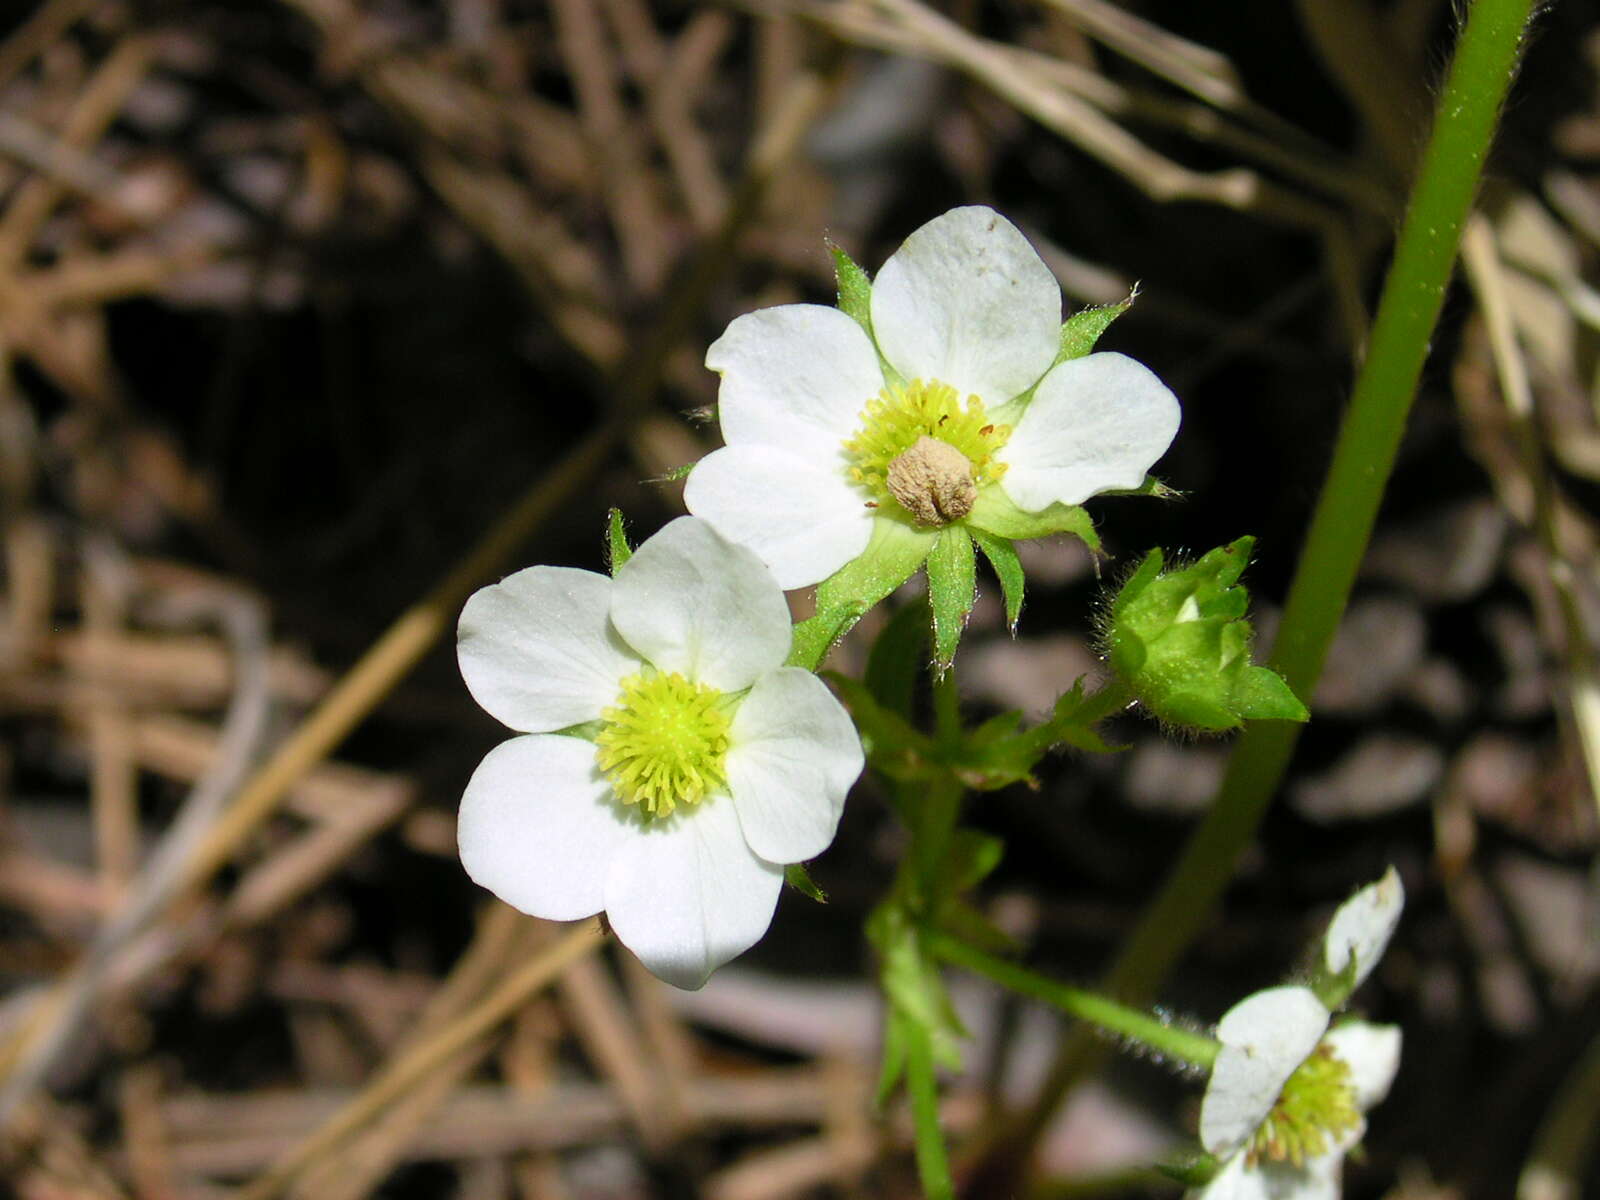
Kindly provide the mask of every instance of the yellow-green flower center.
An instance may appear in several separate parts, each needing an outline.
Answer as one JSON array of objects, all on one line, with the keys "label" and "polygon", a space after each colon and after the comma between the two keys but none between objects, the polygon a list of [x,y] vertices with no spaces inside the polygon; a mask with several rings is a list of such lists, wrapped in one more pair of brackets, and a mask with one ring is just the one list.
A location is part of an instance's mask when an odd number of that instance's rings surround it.
[{"label": "yellow-green flower center", "polygon": [[843,444],[849,477],[867,492],[870,504],[896,506],[922,525],[944,525],[963,516],[971,509],[977,489],[1002,477],[1006,467],[994,457],[1010,436],[1011,427],[993,423],[978,396],[969,396],[963,405],[952,386],[936,381],[914,380],[906,384],[887,386],[865,405],[857,432]]},{"label": "yellow-green flower center", "polygon": [[722,692],[691,682],[679,673],[664,674],[647,671],[623,679],[616,705],[601,712],[601,728],[596,737],[598,765],[623,803],[636,806],[646,819],[667,817],[681,804],[694,805],[725,782],[724,762],[729,746],[730,721]]},{"label": "yellow-green flower center", "polygon": [[1273,1108],[1247,1145],[1248,1162],[1253,1166],[1263,1160],[1289,1163],[1297,1167],[1335,1147],[1341,1138],[1360,1128],[1361,1116],[1349,1066],[1324,1042],[1307,1058],[1285,1084]]}]

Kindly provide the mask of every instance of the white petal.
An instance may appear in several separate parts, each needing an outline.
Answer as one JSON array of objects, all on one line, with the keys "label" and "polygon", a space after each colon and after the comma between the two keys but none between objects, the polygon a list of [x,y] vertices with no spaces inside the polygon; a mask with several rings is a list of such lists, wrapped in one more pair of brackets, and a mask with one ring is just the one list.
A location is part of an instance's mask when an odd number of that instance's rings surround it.
[{"label": "white petal", "polygon": [[745,843],[732,803],[727,796],[711,796],[693,809],[663,823],[647,827],[614,858],[606,887],[605,907],[614,932],[653,974],[682,989],[699,989],[715,969],[756,943],[769,926],[783,878],[783,868],[758,858]]},{"label": "white petal", "polygon": [[841,444],[854,433],[866,404],[885,386],[881,368],[870,338],[856,321],[837,309],[814,305],[784,305],[739,316],[707,351],[705,366],[722,374],[718,404],[719,424],[728,445],[754,444],[784,449],[824,468],[842,465]]},{"label": "white petal", "polygon": [[709,522],[722,536],[755,552],[771,569],[782,588],[791,589],[822,581],[864,550],[871,534],[873,510],[866,506],[864,494],[849,483],[839,469],[819,469],[787,451],[763,446],[735,445],[716,450],[696,464],[685,485],[684,502],[693,514]]},{"label": "white petal", "polygon": [[1359,1108],[1364,1112],[1379,1104],[1386,1096],[1398,1069],[1402,1035],[1399,1026],[1370,1024],[1358,1021],[1347,1021],[1338,1025],[1328,1033],[1326,1040],[1337,1056],[1349,1066]]},{"label": "white petal", "polygon": [[1286,985],[1255,993],[1231,1008],[1217,1025],[1217,1037],[1222,1042],[1202,1104],[1199,1137],[1208,1151],[1219,1156],[1233,1152],[1252,1135],[1273,1106],[1284,1084],[1316,1047],[1328,1025],[1329,1014],[1310,989]]},{"label": "white petal", "polygon": [[1340,1178],[1344,1153],[1340,1150],[1309,1160],[1301,1168],[1285,1163],[1263,1163],[1258,1170],[1264,1197],[1268,1200],[1340,1200],[1341,1191]]},{"label": "white petal", "polygon": [[611,610],[612,623],[624,640],[650,664],[722,691],[740,691],[785,660],[793,637],[788,607],[777,580],[752,551],[723,539],[707,522],[690,516],[676,519],[642,544],[615,576]]},{"label": "white petal", "polygon": [[873,284],[871,303],[873,333],[886,360],[907,378],[937,379],[955,388],[962,398],[975,393],[989,406],[1001,404],[1031,387],[1050,366],[1060,346],[1061,294],[1054,276],[1013,224],[987,207],[953,209],[914,231],[884,265]]},{"label": "white petal", "polygon": [[1355,987],[1365,980],[1384,951],[1398,923],[1404,901],[1404,891],[1397,873],[1392,866],[1380,880],[1359,890],[1337,910],[1329,925],[1324,940],[1324,955],[1327,969],[1336,974],[1343,970],[1352,957],[1355,962]]},{"label": "white petal", "polygon": [[731,727],[731,746],[726,759],[727,777],[745,839],[757,854],[774,863],[801,862],[822,853],[834,837],[847,794],[862,770],[865,756],[851,718],[821,680],[808,671],[785,667],[760,679],[739,707]]},{"label": "white petal", "polygon": [[462,675],[476,702],[502,723],[521,732],[548,732],[592,720],[617,698],[619,680],[638,668],[638,661],[612,630],[608,617],[613,584],[602,575],[576,569],[540,566],[524,569],[471,595],[459,620],[457,654]]},{"label": "white petal", "polygon": [[1073,506],[1106,489],[1139,487],[1149,469],[1168,448],[1178,428],[1181,416],[1178,401],[1153,372],[1129,357],[1114,353],[1097,353],[1058,364],[1043,379],[998,457],[1009,465],[1000,485],[1019,507],[1037,512],[1056,501]]},{"label": "white petal", "polygon": [[602,910],[609,864],[636,829],[597,770],[595,745],[575,737],[537,733],[513,738],[492,749],[471,777],[463,796],[458,821],[458,848],[468,876],[507,903],[527,914],[551,920],[575,920]]},{"label": "white petal", "polygon": [[1269,1200],[1259,1171],[1247,1165],[1245,1155],[1239,1152],[1226,1162],[1214,1177],[1197,1193],[1189,1193],[1201,1200]]}]

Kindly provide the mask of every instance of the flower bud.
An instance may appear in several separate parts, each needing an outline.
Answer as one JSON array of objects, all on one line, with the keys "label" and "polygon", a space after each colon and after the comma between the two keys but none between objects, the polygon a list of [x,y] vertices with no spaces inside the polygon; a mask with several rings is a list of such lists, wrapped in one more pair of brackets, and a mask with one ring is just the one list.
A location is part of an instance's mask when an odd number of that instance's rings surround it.
[{"label": "flower bud", "polygon": [[1247,618],[1248,592],[1236,583],[1248,561],[1254,539],[1246,537],[1212,551],[1186,567],[1164,571],[1162,551],[1152,549],[1112,602],[1106,633],[1106,650],[1113,669],[1139,702],[1161,721],[1183,728],[1215,732],[1237,728],[1247,719],[1307,720],[1308,712],[1281,677],[1267,668],[1251,665],[1249,651],[1254,632]]}]

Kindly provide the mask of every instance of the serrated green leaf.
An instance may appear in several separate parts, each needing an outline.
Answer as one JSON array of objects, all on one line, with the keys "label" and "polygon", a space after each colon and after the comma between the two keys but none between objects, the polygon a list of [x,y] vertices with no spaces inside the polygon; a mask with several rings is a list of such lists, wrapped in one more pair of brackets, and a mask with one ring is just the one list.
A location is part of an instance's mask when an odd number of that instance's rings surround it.
[{"label": "serrated green leaf", "polygon": [[1025,573],[1012,541],[973,527],[970,531],[973,540],[983,552],[1000,582],[1005,603],[1008,630],[1015,636],[1025,593]]},{"label": "serrated green leaf", "polygon": [[864,552],[818,586],[815,616],[796,625],[787,664],[814,671],[833,644],[844,635],[867,611],[911,577],[925,561],[936,539],[935,532],[913,528],[891,518],[875,519],[870,540]]},{"label": "serrated green leaf", "polygon": [[1100,337],[1113,321],[1128,310],[1138,295],[1136,287],[1125,300],[1112,304],[1087,308],[1071,316],[1062,326],[1059,349],[1056,359],[1057,363],[1084,356],[1091,352]]},{"label": "serrated green leaf", "polygon": [[800,863],[785,864],[785,883],[818,903],[827,904],[827,894],[814,882],[804,864]]},{"label": "serrated green leaf", "polygon": [[950,526],[940,530],[927,562],[930,607],[932,612],[934,640],[934,672],[941,675],[950,667],[976,596],[975,559],[971,535],[961,526]]},{"label": "serrated green leaf", "polygon": [[828,246],[834,260],[837,286],[837,307],[860,324],[870,337],[872,332],[870,311],[871,285],[870,277],[842,248],[830,242]]},{"label": "serrated green leaf", "polygon": [[1020,735],[1025,753],[1033,755],[1030,767],[1050,750],[1059,745],[1066,745],[1093,753],[1116,753],[1125,748],[1107,743],[1094,728],[1101,721],[1127,706],[1127,695],[1106,687],[1093,693],[1086,691],[1083,678],[1079,678],[1069,690],[1059,696],[1048,719]]},{"label": "serrated green leaf", "polygon": [[929,656],[929,623],[922,604],[907,604],[896,610],[874,641],[864,674],[864,682],[875,699],[885,708],[908,720],[912,719],[916,685]]},{"label": "serrated green leaf", "polygon": [[1014,541],[1066,533],[1081,538],[1092,551],[1099,552],[1102,545],[1089,514],[1082,507],[1054,504],[1037,513],[1029,513],[1017,507],[999,486],[995,485],[981,489],[973,508],[963,522],[971,529]]},{"label": "serrated green leaf", "polygon": [[623,515],[620,508],[613,507],[609,510],[608,523],[608,540],[607,555],[610,574],[614,576],[619,568],[631,558],[633,552],[626,535]]}]

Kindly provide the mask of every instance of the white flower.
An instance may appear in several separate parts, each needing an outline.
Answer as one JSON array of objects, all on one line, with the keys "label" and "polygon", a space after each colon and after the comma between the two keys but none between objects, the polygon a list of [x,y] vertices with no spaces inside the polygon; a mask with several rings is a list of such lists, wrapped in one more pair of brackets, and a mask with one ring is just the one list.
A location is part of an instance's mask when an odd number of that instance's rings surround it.
[{"label": "white flower", "polygon": [[725,447],[702,459],[687,479],[685,503],[729,539],[754,549],[787,589],[819,582],[862,553],[877,522],[896,522],[903,532],[922,535],[959,520],[981,529],[999,513],[1038,513],[1054,504],[1075,505],[1106,490],[1137,487],[1174,437],[1180,416],[1176,398],[1146,367],[1118,353],[1097,353],[1059,363],[1062,297],[1053,275],[1015,227],[989,208],[969,207],[949,211],[915,231],[881,269],[871,289],[870,331],[838,309],[800,303],[739,316],[707,352],[706,365],[722,375],[718,409]]},{"label": "white flower", "polygon": [[1329,1030],[1330,1013],[1308,988],[1284,985],[1256,993],[1231,1008],[1216,1028],[1221,1045],[1202,1104],[1200,1123],[1201,1144],[1223,1164],[1209,1183],[1192,1195],[1199,1200],[1339,1200],[1342,1157],[1365,1133],[1364,1113],[1384,1099],[1397,1069],[1401,1037],[1399,1028],[1346,1021]]},{"label": "white flower", "polygon": [[582,570],[536,565],[471,596],[460,618],[458,655],[463,677],[478,703],[519,734],[490,751],[466,785],[457,833],[463,864],[473,879],[524,913],[553,920],[576,920],[604,910],[615,933],[653,973],[682,988],[699,988],[714,969],[754,944],[769,926],[787,864],[817,856],[833,839],[847,792],[864,766],[861,746],[850,717],[815,674],[783,666],[792,638],[789,611],[775,579],[751,552],[727,542],[703,521],[681,517],[643,544],[611,579]]}]

